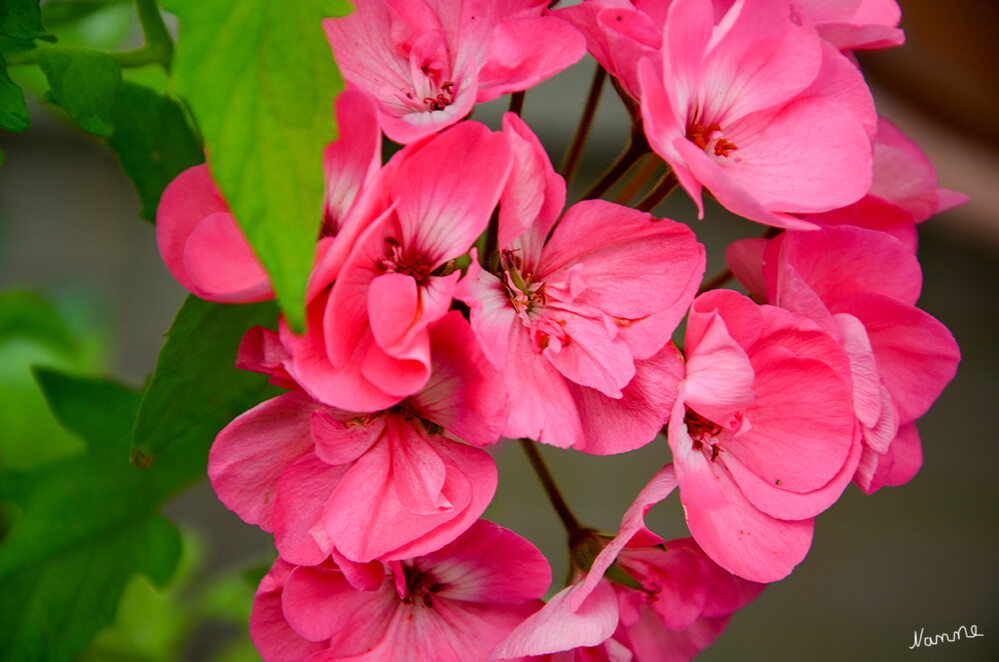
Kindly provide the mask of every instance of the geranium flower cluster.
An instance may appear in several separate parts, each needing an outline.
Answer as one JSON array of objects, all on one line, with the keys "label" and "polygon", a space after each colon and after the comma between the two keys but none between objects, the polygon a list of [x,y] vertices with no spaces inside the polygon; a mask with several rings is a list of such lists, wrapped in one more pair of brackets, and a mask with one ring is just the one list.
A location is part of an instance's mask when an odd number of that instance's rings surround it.
[{"label": "geranium flower cluster", "polygon": [[[922,463],[916,424],[955,373],[960,352],[945,326],[916,307],[922,276],[915,256],[916,224],[964,199],[937,186],[935,171],[916,146],[876,111],[850,49],[895,46],[903,40],[895,0],[590,0],[555,11],[539,0],[368,0],[349,17],[326,20],[323,26],[348,85],[335,104],[341,138],[325,148],[326,205],[317,216],[315,262],[307,289],[306,330],[251,328],[239,348],[239,367],[264,373],[289,391],[239,416],[219,434],[209,457],[208,473],[219,498],[243,519],[273,534],[279,557],[257,590],[250,633],[265,660],[518,660],[688,660],[716,639],[735,612],[802,561],[810,546],[816,516],[834,503],[851,481],[867,492],[909,481]],[[700,205],[704,188],[729,210],[768,227],[765,236],[728,246],[730,270],[752,296],[713,287],[701,293],[706,253],[689,226],[603,199],[585,199],[566,208],[566,186],[533,131],[512,111],[497,131],[465,118],[477,103],[524,90],[580,59],[587,49],[610,75],[633,115],[636,135],[667,164],[667,175],[639,207],[650,210],[677,183]],[[664,434],[673,458],[637,495],[616,536],[581,525],[546,481],[569,535],[570,583],[544,604],[552,575],[544,555],[514,533],[480,518],[497,487],[497,467],[485,448],[504,438],[519,438],[598,455],[628,452],[653,442]],[[264,273],[204,165],[179,175],[163,195],[158,217],[160,252],[174,276],[194,294],[218,302],[249,302],[274,296]],[[666,542],[644,526],[645,513],[677,488],[692,538]],[[402,148],[382,164],[382,132]],[[686,317],[682,346],[671,339]]]}]

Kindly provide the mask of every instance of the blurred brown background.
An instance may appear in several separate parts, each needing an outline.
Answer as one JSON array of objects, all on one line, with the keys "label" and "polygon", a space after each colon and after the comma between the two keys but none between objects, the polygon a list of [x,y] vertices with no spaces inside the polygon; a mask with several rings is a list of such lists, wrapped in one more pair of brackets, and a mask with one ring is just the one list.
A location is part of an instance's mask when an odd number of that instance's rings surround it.
[{"label": "blurred brown background", "polygon": [[[919,425],[924,444],[925,466],[910,484],[866,496],[851,486],[838,504],[818,518],[812,553],[788,579],[772,586],[742,613],[702,659],[833,660],[999,660],[999,460],[999,433],[991,420],[999,393],[999,356],[995,329],[999,328],[999,93],[997,84],[999,4],[989,0],[901,0],[908,43],[902,49],[866,54],[861,59],[881,111],[919,142],[937,167],[942,185],[971,195],[971,203],[928,221],[921,229],[920,257],[926,278],[920,306],[948,325],[962,347],[963,359],[956,379]],[[0,133],[0,290],[16,285],[43,291],[55,299],[74,291],[91,303],[94,319],[110,320],[112,375],[138,387],[153,367],[162,337],[184,295],[157,257],[153,226],[137,218],[139,203],[112,156],[101,147],[33,107],[33,128],[25,134]],[[639,489],[669,457],[662,439],[635,453],[609,459],[544,449],[573,509],[585,522],[612,532]],[[566,574],[563,533],[519,449],[514,445],[496,449],[501,485],[487,516],[533,540],[551,558],[556,583]],[[167,506],[171,518],[200,528],[211,540],[210,571],[269,554],[269,539],[225,510],[204,483]],[[558,162],[574,127],[593,69],[590,59],[528,94],[524,116]],[[734,238],[759,234],[756,225],[729,217],[714,205],[701,223],[681,191],[660,208],[659,214],[690,222],[709,251],[708,275],[723,269],[723,247]],[[607,90],[585,158],[593,169],[576,177],[584,184],[603,168],[622,146],[627,131],[619,101]],[[983,638],[909,651],[915,630],[942,634],[975,623]],[[686,534],[676,495],[652,512],[652,519],[667,538]],[[507,102],[503,99],[476,112],[476,117],[495,126]]]}]

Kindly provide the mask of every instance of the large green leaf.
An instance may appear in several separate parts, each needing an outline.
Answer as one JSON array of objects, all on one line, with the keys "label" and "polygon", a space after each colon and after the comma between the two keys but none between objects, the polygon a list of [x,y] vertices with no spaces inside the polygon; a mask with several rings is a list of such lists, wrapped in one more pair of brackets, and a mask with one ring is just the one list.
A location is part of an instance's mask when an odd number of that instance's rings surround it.
[{"label": "large green leaf", "polygon": [[35,59],[45,73],[51,87],[50,98],[67,112],[81,128],[90,133],[107,138],[114,130],[112,111],[122,81],[120,69],[115,59],[106,53],[83,48],[69,47],[52,47],[39,50]]},{"label": "large green leaf", "polygon": [[30,118],[23,93],[19,87],[12,81],[7,73],[5,60],[0,55],[0,127],[13,131],[22,131],[28,128],[30,124]]},{"label": "large green leaf", "polygon": [[234,365],[239,341],[247,329],[255,325],[276,325],[277,308],[270,302],[247,305],[229,305],[206,302],[190,294],[176,316],[158,358],[156,367],[139,409],[132,436],[133,460],[140,464],[151,462],[154,456],[193,430],[202,428],[213,437],[225,424],[263,398],[268,386],[266,375],[236,369]]},{"label": "large green leaf", "polygon": [[137,190],[141,203],[140,216],[148,220],[154,220],[161,195],[166,186],[182,171],[203,161],[204,157],[200,142],[188,122],[184,110],[178,102],[147,87],[126,81],[122,84],[112,111],[114,131],[108,142],[117,155],[124,171]]},{"label": "large green leaf", "polygon": [[15,338],[25,338],[41,343],[68,358],[72,358],[80,352],[75,338],[50,303],[37,294],[24,290],[12,290],[0,293],[0,342]]},{"label": "large green leaf", "polygon": [[287,320],[300,331],[304,322],[304,292],[322,216],[323,179],[322,150],[335,136],[333,101],[343,84],[320,24],[323,17],[341,15],[351,6],[343,0],[298,0],[289,3],[270,0],[166,0],[162,4],[180,18],[180,31],[172,67],[178,90],[190,105],[206,143],[211,171],[269,276]]},{"label": "large green leaf", "polygon": [[0,34],[19,40],[31,40],[46,35],[46,30],[42,24],[39,0],[0,0]]},{"label": "large green leaf", "polygon": [[128,464],[129,436],[140,398],[139,394],[110,382],[69,377],[53,371],[40,370],[35,374],[55,415],[64,426],[87,442],[87,451],[26,471],[0,473],[0,497],[17,503],[22,509],[0,547],[0,661],[69,660],[112,618],[119,594],[130,575],[140,570],[159,586],[168,581],[179,555],[179,537],[172,525],[156,512],[159,502],[198,478],[203,468],[205,450],[194,436],[147,472]]}]

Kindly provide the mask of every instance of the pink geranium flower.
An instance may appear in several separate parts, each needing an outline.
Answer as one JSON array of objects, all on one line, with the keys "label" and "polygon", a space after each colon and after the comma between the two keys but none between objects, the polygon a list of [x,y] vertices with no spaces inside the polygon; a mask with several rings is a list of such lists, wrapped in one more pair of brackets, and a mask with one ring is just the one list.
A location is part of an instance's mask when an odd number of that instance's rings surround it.
[{"label": "pink geranium flower", "polygon": [[644,516],[654,504],[665,499],[677,485],[671,464],[654,477],[625,514],[619,534],[610,540],[588,529],[573,535],[574,559],[591,567],[578,570],[574,583],[554,596],[543,608],[515,629],[493,654],[492,659],[553,653],[551,662],[568,662],[633,660],[637,662],[677,662],[693,658],[725,629],[733,613],[755,599],[765,586],[735,577],[711,561],[691,538],[666,541],[645,527]]},{"label": "pink geranium flower", "polygon": [[604,201],[584,201],[570,208],[555,226],[565,195],[565,182],[554,173],[538,141],[517,116],[508,113],[503,124],[517,155],[514,173],[503,195],[499,220],[499,261],[494,273],[473,262],[456,295],[470,306],[472,326],[488,358],[504,375],[510,397],[510,416],[504,436],[527,437],[546,443],[597,454],[619,453],[652,441],[668,415],[680,369],[679,355],[669,339],[697,289],[704,267],[704,250],[686,226]]},{"label": "pink geranium flower", "polygon": [[163,192],[157,212],[157,240],[161,256],[174,278],[190,292],[203,299],[223,303],[245,303],[272,299],[274,295],[269,280],[210,175],[207,164],[202,164],[185,170],[172,181]]},{"label": "pink geranium flower", "polygon": [[548,2],[536,0],[370,0],[358,3],[353,15],[324,21],[324,26],[339,67],[348,83],[372,94],[378,101],[382,126],[389,138],[405,144],[436,132],[466,117],[476,102],[488,101],[508,92],[523,90],[551,76],[577,61],[585,53],[585,41],[573,27],[557,18],[541,15]]},{"label": "pink geranium flower", "polygon": [[468,325],[458,312],[451,312],[433,328],[434,375],[422,391],[390,409],[370,414],[358,414],[328,407],[297,391],[266,401],[235,419],[219,433],[209,455],[208,473],[219,499],[246,521],[274,534],[281,557],[292,563],[315,566],[332,552],[357,562],[406,558],[439,548],[470,526],[490,502],[497,482],[496,466],[488,454],[476,447],[496,442],[506,417],[502,382],[477,350]]},{"label": "pink geranium flower", "polygon": [[512,162],[507,138],[475,122],[464,122],[439,135],[404,148],[373,176],[364,180],[362,193],[348,209],[343,204],[338,216],[346,218],[313,273],[306,315],[306,334],[297,336],[282,322],[278,336],[264,332],[248,338],[257,342],[252,351],[247,343],[246,355],[269,356],[274,369],[280,363],[282,378],[298,385],[318,402],[353,411],[375,411],[388,408],[423,388],[430,376],[429,328],[450,309],[454,286],[461,275],[450,262],[464,254],[485,229],[505,183]]},{"label": "pink geranium flower", "polygon": [[810,545],[814,517],[837,500],[858,466],[861,446],[859,430],[855,430],[849,361],[837,341],[811,320],[773,306],[760,306],[733,291],[717,290],[698,296],[689,313],[685,343],[687,365],[667,430],[689,528],[705,552],[722,567],[752,581],[771,582],[785,577],[804,557]]},{"label": "pink geranium flower", "polygon": [[878,120],[878,131],[874,145],[873,160],[873,182],[867,194],[855,204],[822,213],[804,215],[805,219],[821,225],[854,225],[887,232],[902,241],[915,253],[917,242],[916,226],[934,215],[962,204],[969,199],[965,195],[939,186],[935,169],[922,150],[893,123],[882,117]]},{"label": "pink geranium flower", "polygon": [[961,354],[951,334],[938,320],[915,307],[921,289],[922,273],[912,249],[886,233],[844,225],[809,233],[784,233],[774,240],[744,240],[730,246],[728,260],[736,276],[757,295],[781,307],[808,316],[837,338],[850,358],[856,419],[863,432],[864,450],[855,480],[869,494],[885,484],[894,485],[906,482],[918,471],[922,456],[914,421],[926,412],[955,374]]},{"label": "pink geranium flower", "polygon": [[876,115],[869,91],[858,69],[834,47],[820,38],[796,5],[785,0],[738,0],[725,13],[718,13],[712,0],[676,0],[671,3],[665,23],[660,56],[643,59],[638,66],[639,97],[646,136],[653,149],[671,165],[680,182],[701,208],[702,187],[707,187],[720,203],[739,215],[773,226],[804,229],[812,225],[788,214],[819,212],[853,203],[866,193],[871,183],[871,141],[875,132]]},{"label": "pink geranium flower", "polygon": [[546,559],[532,544],[507,530],[481,519],[463,534],[438,551],[393,563],[362,566],[330,560],[316,567],[293,566],[279,558],[258,588],[250,620],[251,636],[265,662],[328,662],[347,659],[358,662],[467,662],[486,659],[495,645],[538,608],[552,576]]}]

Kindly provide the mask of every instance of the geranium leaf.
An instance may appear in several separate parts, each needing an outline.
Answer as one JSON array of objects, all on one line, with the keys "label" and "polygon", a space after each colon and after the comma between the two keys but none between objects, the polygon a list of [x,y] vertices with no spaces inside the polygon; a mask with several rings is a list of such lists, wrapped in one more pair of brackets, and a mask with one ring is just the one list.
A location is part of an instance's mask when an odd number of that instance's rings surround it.
[{"label": "geranium leaf", "polygon": [[19,86],[12,81],[7,73],[5,60],[0,55],[0,127],[13,131],[22,131],[28,128],[30,124],[30,118],[23,93]]},{"label": "geranium leaf", "polygon": [[0,497],[17,503],[22,508],[0,546],[0,612],[5,626],[0,629],[0,660],[69,660],[113,617],[120,591],[130,575],[139,570],[160,586],[169,579],[179,555],[179,537],[173,526],[156,512],[160,502],[198,478],[204,466],[205,453],[194,438],[183,444],[149,471],[139,470],[128,463],[129,438],[140,394],[108,381],[74,378],[50,370],[38,370],[35,375],[58,421],[86,442],[86,451],[25,471],[0,473]]},{"label": "geranium leaf", "polygon": [[180,31],[172,67],[177,89],[189,103],[206,143],[210,169],[238,221],[268,273],[285,316],[294,329],[303,329],[304,294],[322,215],[324,180],[322,166],[322,148],[336,136],[333,108],[335,94],[344,87],[321,27],[321,18],[344,14],[350,4],[341,0],[303,0],[287,3],[264,0],[168,0],[162,4],[180,18]]},{"label": "geranium leaf", "polygon": [[0,4],[0,34],[19,40],[30,40],[41,37],[46,36],[46,31],[41,21],[40,0],[3,0]]},{"label": "geranium leaf", "polygon": [[52,47],[39,50],[35,59],[44,72],[51,88],[50,98],[64,109],[83,130],[105,138],[110,137],[114,129],[112,111],[122,80],[119,66],[113,57],[105,53],[88,49],[72,47]]},{"label": "geranium leaf", "polygon": [[235,369],[234,364],[239,343],[246,330],[255,325],[276,325],[277,311],[272,302],[244,305],[212,304],[190,294],[178,312],[159,355],[156,367],[138,411],[131,444],[134,461],[141,464],[153,461],[153,456],[194,429],[204,428],[210,439],[234,417],[262,399],[268,384],[266,375]]},{"label": "geranium leaf", "polygon": [[122,84],[112,111],[114,133],[107,141],[118,157],[124,171],[135,187],[141,202],[140,217],[155,221],[156,210],[163,190],[181,171],[203,162],[204,157],[199,140],[187,120],[184,110],[178,102],[147,87],[126,81]]}]

